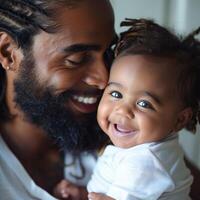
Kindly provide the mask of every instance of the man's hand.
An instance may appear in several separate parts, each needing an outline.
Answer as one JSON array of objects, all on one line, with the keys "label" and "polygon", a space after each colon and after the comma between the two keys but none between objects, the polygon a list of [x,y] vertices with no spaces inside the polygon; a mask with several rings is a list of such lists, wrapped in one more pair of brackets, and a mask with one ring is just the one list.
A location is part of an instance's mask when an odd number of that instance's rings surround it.
[{"label": "man's hand", "polygon": [[62,180],[54,189],[54,194],[56,198],[68,200],[87,200],[87,196],[88,194],[86,190],[86,188],[75,185],[70,182],[69,182],[66,180]]},{"label": "man's hand", "polygon": [[110,197],[103,194],[93,192],[88,194],[88,199],[91,200],[114,200],[114,199]]}]

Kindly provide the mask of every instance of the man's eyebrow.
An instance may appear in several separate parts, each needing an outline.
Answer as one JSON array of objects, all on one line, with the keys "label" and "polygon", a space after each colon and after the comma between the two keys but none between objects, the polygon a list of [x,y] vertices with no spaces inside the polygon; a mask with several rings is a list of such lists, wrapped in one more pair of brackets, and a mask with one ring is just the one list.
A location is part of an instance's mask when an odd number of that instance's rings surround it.
[{"label": "man's eyebrow", "polygon": [[63,49],[64,52],[67,53],[74,53],[88,51],[99,51],[101,49],[100,45],[92,44],[73,44],[75,45],[71,45]]}]

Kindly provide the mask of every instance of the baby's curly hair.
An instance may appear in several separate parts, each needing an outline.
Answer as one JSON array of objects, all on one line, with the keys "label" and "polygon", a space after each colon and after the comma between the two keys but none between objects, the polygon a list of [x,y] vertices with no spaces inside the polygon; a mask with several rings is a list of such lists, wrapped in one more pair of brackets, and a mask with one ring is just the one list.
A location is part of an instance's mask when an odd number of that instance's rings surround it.
[{"label": "baby's curly hair", "polygon": [[195,132],[197,124],[200,122],[200,43],[195,37],[200,31],[200,27],[189,35],[185,37],[179,37],[174,34],[165,28],[157,24],[151,20],[145,19],[127,19],[121,23],[121,26],[126,26],[130,28],[120,34],[119,40],[115,48],[115,56],[122,56],[130,54],[134,55],[137,54],[149,55],[172,58],[176,60],[177,65],[179,73],[177,83],[177,90],[186,107],[192,107],[193,115],[190,121],[186,124],[185,128],[191,132]]}]

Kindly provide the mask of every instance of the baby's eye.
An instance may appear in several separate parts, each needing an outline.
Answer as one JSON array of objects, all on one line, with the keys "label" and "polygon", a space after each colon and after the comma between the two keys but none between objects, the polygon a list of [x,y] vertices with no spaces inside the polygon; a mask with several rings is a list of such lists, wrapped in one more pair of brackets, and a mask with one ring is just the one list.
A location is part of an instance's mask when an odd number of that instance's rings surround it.
[{"label": "baby's eye", "polygon": [[110,95],[115,98],[119,99],[123,97],[121,93],[117,91],[114,91],[110,92]]},{"label": "baby's eye", "polygon": [[143,108],[152,109],[153,109],[152,104],[149,102],[145,100],[141,100],[137,102],[137,105]]}]

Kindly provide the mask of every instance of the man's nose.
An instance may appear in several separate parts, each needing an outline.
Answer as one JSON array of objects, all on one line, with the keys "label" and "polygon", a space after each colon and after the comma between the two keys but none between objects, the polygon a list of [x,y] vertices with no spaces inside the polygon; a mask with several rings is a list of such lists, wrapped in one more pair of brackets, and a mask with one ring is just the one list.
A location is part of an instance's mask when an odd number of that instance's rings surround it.
[{"label": "man's nose", "polygon": [[86,74],[83,81],[88,85],[93,86],[99,89],[104,89],[106,87],[108,79],[108,70],[104,62],[105,61],[101,61],[103,62],[95,63],[91,66],[86,69]]}]

